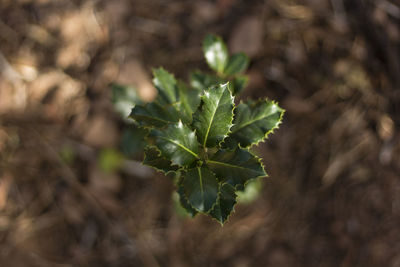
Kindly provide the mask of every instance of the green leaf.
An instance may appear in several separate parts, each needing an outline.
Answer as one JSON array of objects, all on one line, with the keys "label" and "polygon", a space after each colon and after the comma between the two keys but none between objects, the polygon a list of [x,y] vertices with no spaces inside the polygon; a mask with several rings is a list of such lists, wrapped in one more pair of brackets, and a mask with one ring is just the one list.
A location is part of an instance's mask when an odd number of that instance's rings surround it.
[{"label": "green leaf", "polygon": [[213,173],[208,169],[204,167],[198,167],[191,169],[185,174],[183,182],[184,192],[187,199],[191,206],[197,210],[203,212],[207,212],[213,208],[216,203],[217,199],[219,185],[217,179]]},{"label": "green leaf", "polygon": [[238,53],[236,54],[235,54],[230,57],[228,62],[224,70],[224,74],[227,75],[233,75],[238,74],[246,70],[249,64],[249,58],[243,53]]},{"label": "green leaf", "polygon": [[137,104],[141,104],[142,102],[137,92],[133,87],[113,83],[110,85],[112,92],[112,102],[116,111],[121,114],[122,118],[127,118],[132,108]]},{"label": "green leaf", "polygon": [[184,188],[182,184],[181,183],[178,187],[178,188],[177,192],[179,196],[179,200],[181,205],[188,214],[192,217],[194,217],[198,212],[191,206],[186,197],[184,192]]},{"label": "green leaf", "polygon": [[161,156],[161,152],[154,147],[146,147],[145,152],[145,156],[143,162],[143,164],[151,167],[166,174],[177,171],[179,169],[177,165],[172,165],[172,162],[166,158]]},{"label": "green leaf", "polygon": [[173,106],[169,105],[162,106],[156,102],[148,103],[145,106],[137,105],[133,108],[129,117],[133,119],[137,122],[139,126],[144,127],[157,127],[157,128],[165,126],[170,123],[177,122],[179,121],[179,114]]},{"label": "green leaf", "polygon": [[203,73],[204,72],[196,71],[190,74],[190,83],[192,87],[202,91],[202,90],[207,89],[212,86],[215,86],[222,83],[226,83],[227,81],[217,76]]},{"label": "green leaf", "polygon": [[235,76],[231,82],[230,82],[232,94],[235,96],[239,94],[244,88],[247,85],[248,81],[248,77],[246,76]]},{"label": "green leaf", "polygon": [[204,91],[204,93],[201,99],[202,101],[199,108],[193,115],[193,126],[197,132],[198,141],[205,147],[214,147],[226,137],[232,125],[234,103],[234,99],[229,89],[229,84],[227,83]]},{"label": "green leaf", "polygon": [[189,128],[180,121],[177,123],[169,125],[166,129],[160,130],[155,130],[151,133],[156,137],[156,144],[158,148],[162,153],[163,156],[171,159],[172,163],[182,166],[187,166],[194,162],[198,157],[199,145],[196,139],[195,132],[190,130]]},{"label": "green leaf", "polygon": [[238,148],[234,151],[222,149],[218,151],[210,159],[206,161],[207,165],[216,175],[220,181],[228,183],[235,187],[240,189],[244,187],[247,182],[252,179],[259,177],[266,176],[263,166],[259,158],[252,154],[248,150]]},{"label": "green leaf", "polygon": [[236,199],[237,195],[235,193],[235,188],[226,182],[225,184],[224,184],[220,186],[220,190],[218,196],[217,203],[209,213],[212,217],[219,221],[222,224],[227,220],[234,209],[235,204],[237,203]]},{"label": "green leaf", "polygon": [[131,157],[137,154],[142,151],[145,145],[145,138],[148,133],[146,129],[140,128],[133,124],[127,125],[128,126],[123,129],[122,135],[119,146],[121,151],[125,156],[130,157]]},{"label": "green leaf", "polygon": [[173,75],[168,72],[165,69],[161,68],[157,68],[159,69],[154,69],[153,72],[154,77],[153,82],[158,91],[161,98],[165,103],[167,103],[171,104],[176,102],[177,100],[177,82]]},{"label": "green leaf", "polygon": [[203,49],[204,55],[209,66],[214,70],[219,73],[223,73],[228,61],[228,51],[226,46],[222,39],[220,37],[213,35],[207,35],[203,42]]},{"label": "green leaf", "polygon": [[200,91],[196,89],[189,88],[187,85],[182,82],[178,81],[178,85],[177,86],[179,94],[179,102],[177,103],[177,107],[178,109],[181,113],[181,115],[183,122],[187,123],[191,123],[192,121],[192,115],[199,105],[200,103]]},{"label": "green leaf", "polygon": [[230,147],[236,144],[246,148],[262,141],[275,129],[280,125],[284,112],[275,102],[267,100],[262,100],[260,101],[247,104],[245,103],[240,103],[235,110],[234,126],[231,129],[231,133],[226,140],[226,145]]}]

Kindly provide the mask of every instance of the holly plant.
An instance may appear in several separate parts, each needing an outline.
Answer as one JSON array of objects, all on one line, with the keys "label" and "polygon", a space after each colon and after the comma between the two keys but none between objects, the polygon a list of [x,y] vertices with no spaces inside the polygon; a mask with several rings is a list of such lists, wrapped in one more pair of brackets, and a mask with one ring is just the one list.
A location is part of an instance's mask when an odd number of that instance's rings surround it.
[{"label": "holly plant", "polygon": [[153,103],[137,104],[129,115],[138,126],[147,130],[144,164],[164,173],[176,177],[177,189],[182,207],[192,216],[201,213],[209,215],[222,224],[226,221],[232,212],[237,201],[237,192],[245,189],[247,183],[259,177],[267,176],[261,160],[249,150],[263,140],[280,124],[284,111],[272,100],[245,101],[235,105],[235,95],[240,92],[247,82],[247,77],[241,74],[248,66],[249,60],[244,53],[229,55],[225,44],[219,36],[209,35],[204,39],[203,46],[205,58],[209,66],[217,74],[206,74],[199,71],[192,72],[189,85],[179,80],[162,68],[155,69],[153,82],[159,93]]}]

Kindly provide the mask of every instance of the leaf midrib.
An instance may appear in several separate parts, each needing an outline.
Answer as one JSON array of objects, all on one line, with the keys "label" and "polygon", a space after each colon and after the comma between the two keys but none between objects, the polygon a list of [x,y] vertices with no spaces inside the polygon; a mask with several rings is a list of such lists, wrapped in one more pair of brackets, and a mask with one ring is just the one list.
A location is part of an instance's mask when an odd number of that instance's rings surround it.
[{"label": "leaf midrib", "polygon": [[167,124],[173,122],[175,121],[169,121],[165,120],[155,117],[153,117],[148,115],[138,114],[134,114],[134,115],[139,117],[151,119],[159,121]]},{"label": "leaf midrib", "polygon": [[210,123],[209,123],[206,134],[204,139],[203,146],[204,147],[206,147],[206,145],[209,133],[214,117],[219,104],[221,99],[224,92],[223,90],[221,94],[221,96],[220,94],[217,104],[216,102],[216,107],[211,117]]},{"label": "leaf midrib", "polygon": [[231,133],[233,134],[234,133],[238,131],[243,128],[244,128],[253,123],[259,121],[268,117],[272,115],[274,113],[272,112],[267,114],[256,118],[256,119],[251,120],[239,126],[235,129],[233,129]]},{"label": "leaf midrib", "polygon": [[199,176],[200,189],[203,203],[205,202],[204,191],[202,178],[201,171],[200,167],[197,167],[198,172]]},{"label": "leaf midrib", "polygon": [[177,142],[174,140],[168,138],[162,137],[160,137],[160,138],[175,144],[191,154],[195,157],[199,159],[199,156],[191,150],[178,142]]},{"label": "leaf midrib", "polygon": [[259,173],[259,172],[249,168],[243,167],[238,165],[234,165],[223,162],[216,161],[210,160],[205,161],[208,163],[220,165],[227,167],[235,168],[244,170],[251,171],[255,173]]}]

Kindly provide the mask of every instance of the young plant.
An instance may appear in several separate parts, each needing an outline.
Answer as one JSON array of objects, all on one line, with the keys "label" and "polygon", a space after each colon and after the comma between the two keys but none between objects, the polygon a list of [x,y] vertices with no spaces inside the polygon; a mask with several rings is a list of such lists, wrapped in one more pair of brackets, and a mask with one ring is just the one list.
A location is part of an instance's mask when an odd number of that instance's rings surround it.
[{"label": "young plant", "polygon": [[246,84],[247,78],[240,74],[248,67],[248,59],[244,54],[240,53],[229,56],[226,46],[218,36],[209,35],[204,40],[203,47],[205,58],[211,69],[215,71],[216,75],[205,74],[198,71],[191,74],[190,86],[179,80],[162,68],[153,70],[154,84],[158,91],[158,95],[154,102],[137,105],[132,109],[130,116],[139,126],[147,130],[147,146],[143,163],[167,174],[173,173],[176,178],[177,189],[182,207],[192,216],[201,213],[209,215],[222,224],[226,221],[234,209],[238,192],[245,189],[247,182],[266,175],[261,159],[251,153],[249,149],[265,139],[281,122],[284,111],[275,102],[268,100],[248,101],[235,105],[234,97]]}]

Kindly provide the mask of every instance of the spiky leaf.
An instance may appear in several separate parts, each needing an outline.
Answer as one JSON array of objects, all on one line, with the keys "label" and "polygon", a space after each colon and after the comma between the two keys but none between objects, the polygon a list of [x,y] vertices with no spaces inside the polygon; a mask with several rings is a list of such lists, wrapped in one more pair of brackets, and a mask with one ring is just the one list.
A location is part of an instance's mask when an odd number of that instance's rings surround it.
[{"label": "spiky leaf", "polygon": [[236,200],[237,195],[236,195],[235,191],[236,191],[234,187],[227,183],[224,184],[220,186],[220,190],[218,196],[217,203],[209,213],[212,217],[219,221],[222,224],[227,220],[229,216],[232,212],[237,201]]},{"label": "spiky leaf", "polygon": [[200,107],[198,109],[193,115],[193,126],[196,130],[198,141],[205,147],[214,147],[226,137],[230,129],[233,117],[234,99],[228,87],[230,85],[227,83],[204,91],[201,101]]},{"label": "spiky leaf", "polygon": [[179,80],[177,85],[179,97],[179,101],[176,105],[181,114],[181,117],[184,123],[191,123],[192,119],[192,115],[200,104],[200,94],[201,94],[199,90],[190,88],[180,81]]},{"label": "spiky leaf", "polygon": [[242,72],[247,69],[249,62],[249,58],[243,53],[239,53],[235,54],[230,57],[228,62],[224,70],[224,74],[227,75],[233,75],[238,74]]},{"label": "spiky leaf", "polygon": [[132,110],[129,116],[133,119],[142,127],[155,127],[157,128],[165,126],[170,123],[177,122],[179,121],[179,114],[173,106],[169,105],[165,105],[163,106],[156,102],[151,102],[153,103],[148,103],[144,106],[140,105],[136,105]]},{"label": "spiky leaf", "polygon": [[160,98],[164,101],[160,101],[162,102],[169,103],[171,104],[176,102],[178,93],[177,92],[177,82],[173,75],[168,72],[165,69],[161,68],[157,68],[159,69],[154,69],[153,72],[154,77],[153,82],[159,93]]},{"label": "spiky leaf", "polygon": [[232,127],[230,136],[226,140],[226,144],[231,147],[236,144],[238,144],[242,147],[248,147],[258,143],[266,138],[272,131],[278,127],[281,122],[284,111],[275,102],[267,100],[260,101],[247,104],[245,103],[240,103],[235,110],[234,126]]},{"label": "spiky leaf", "polygon": [[259,158],[252,154],[248,151],[244,149],[237,148],[236,150],[228,150],[222,149],[215,153],[211,159],[207,160],[207,164],[209,167],[216,175],[221,182],[226,182],[237,188],[242,189],[249,180],[259,177],[266,176],[263,166]]},{"label": "spiky leaf", "polygon": [[177,191],[179,196],[179,201],[181,205],[190,216],[193,217],[198,213],[190,204],[187,199],[184,192],[184,188],[182,184],[180,184]]},{"label": "spiky leaf", "polygon": [[166,174],[170,172],[174,172],[178,170],[178,166],[174,165],[172,165],[172,162],[166,158],[161,156],[161,152],[154,147],[147,146],[145,150],[145,158],[144,156],[143,164],[151,167]]},{"label": "spiky leaf", "polygon": [[219,73],[223,72],[228,62],[228,51],[226,46],[222,39],[220,37],[213,35],[209,35],[204,39],[203,46],[203,51],[207,62],[210,67],[214,70]]},{"label": "spiky leaf", "polygon": [[215,204],[216,204],[219,186],[217,179],[214,174],[208,169],[204,167],[198,167],[191,169],[185,174],[183,182],[184,191],[188,201],[192,207],[199,211],[203,212],[207,212],[212,209]]},{"label": "spiky leaf", "polygon": [[199,144],[196,139],[195,132],[191,130],[185,125],[180,121],[170,125],[165,129],[161,130],[153,130],[152,135],[156,137],[156,144],[157,148],[161,151],[163,156],[171,159],[172,163],[182,166],[187,166],[189,165],[198,158],[199,158],[198,153],[199,147],[198,149]]}]

